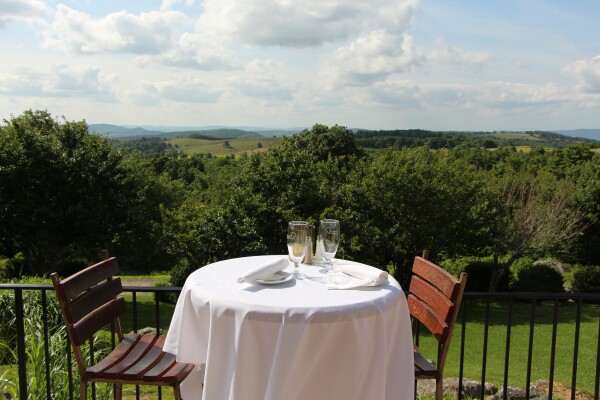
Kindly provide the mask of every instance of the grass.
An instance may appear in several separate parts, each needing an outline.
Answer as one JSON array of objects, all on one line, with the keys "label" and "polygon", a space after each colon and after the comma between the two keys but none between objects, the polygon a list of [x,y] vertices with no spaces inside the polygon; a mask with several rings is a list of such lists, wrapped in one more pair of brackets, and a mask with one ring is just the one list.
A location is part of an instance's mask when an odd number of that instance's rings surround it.
[{"label": "grass", "polygon": [[[600,304],[582,304],[576,382],[576,389],[594,393],[596,356],[598,341],[598,317],[600,313]],[[508,376],[508,385],[525,388],[528,359],[531,307],[529,303],[515,302],[513,306],[512,327],[510,335],[510,352]],[[506,350],[508,307],[507,301],[495,301],[490,303],[490,321],[489,319],[485,381],[501,387],[504,379],[504,365]],[[576,304],[572,302],[560,304],[558,310],[558,323],[556,336],[554,381],[571,387],[574,347],[576,312]],[[481,382],[483,374],[483,352],[485,317],[485,301],[469,301],[465,334],[464,367],[463,377]],[[538,304],[535,308],[535,327],[533,339],[530,383],[540,379],[550,380],[550,360],[552,344],[553,306]],[[462,327],[460,315],[455,330],[445,370],[445,377],[459,377],[460,346]],[[423,336],[420,342],[420,348],[434,360],[434,342],[431,336]]]},{"label": "grass", "polygon": [[[186,154],[190,155],[202,153],[209,153],[215,156],[229,156],[233,155],[237,156],[246,153],[250,154],[254,152],[263,152],[270,148],[278,145],[282,141],[282,137],[246,138],[215,140],[196,139],[189,138],[176,138],[167,141],[172,145],[175,146]],[[229,143],[231,147],[225,147],[225,142]],[[258,145],[259,141],[263,147],[259,149]]]},{"label": "grass", "polygon": [[[122,330],[125,332],[135,331],[136,326],[138,330],[146,327],[153,327],[157,326],[156,309],[156,305],[153,294],[149,296],[138,293],[136,296],[137,310],[135,320],[133,310],[133,300],[131,294],[124,294],[126,305],[125,313],[121,317]],[[160,312],[158,322],[162,334],[167,332],[174,310],[175,306],[164,302],[159,302]]]}]

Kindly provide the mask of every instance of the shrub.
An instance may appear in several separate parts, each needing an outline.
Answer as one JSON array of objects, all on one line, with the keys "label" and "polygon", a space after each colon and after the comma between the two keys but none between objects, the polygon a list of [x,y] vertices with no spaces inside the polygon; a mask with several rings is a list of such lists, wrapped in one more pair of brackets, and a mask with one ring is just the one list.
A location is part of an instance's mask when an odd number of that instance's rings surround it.
[{"label": "shrub", "polygon": [[[178,293],[176,292],[155,292],[154,297],[155,295],[155,300],[163,302],[170,304],[176,304],[178,297]],[[157,282],[154,286],[158,288],[163,287],[169,287],[174,286],[167,282]]]},{"label": "shrub", "polygon": [[518,271],[517,280],[513,286],[513,290],[519,292],[540,292],[563,293],[565,292],[564,285],[564,280],[562,274],[555,269],[545,264],[538,264]]},{"label": "shrub", "polygon": [[[488,292],[490,281],[494,268],[493,257],[462,257],[454,260],[446,260],[441,263],[441,266],[453,275],[457,276],[462,272],[466,272],[468,276],[467,284],[465,290],[471,292]],[[508,291],[512,280],[510,274],[505,274],[500,281],[497,288],[498,291]]]},{"label": "shrub", "polygon": [[21,276],[25,270],[25,259],[23,253],[17,253],[14,257],[7,260],[5,267],[3,271],[3,279],[11,279],[16,278]]},{"label": "shrub", "polygon": [[584,267],[579,267],[574,273],[573,278],[572,291],[575,293],[600,293],[600,266],[588,266]]},{"label": "shrub", "polygon": [[514,281],[516,281],[519,273],[521,271],[532,267],[534,263],[534,259],[533,259],[529,257],[524,257],[517,260],[511,265],[510,269],[513,280]]},{"label": "shrub", "polygon": [[184,285],[185,281],[189,275],[197,268],[192,267],[186,258],[184,258],[178,262],[176,266],[171,270],[170,279],[171,283],[175,286],[181,287]]},{"label": "shrub", "polygon": [[75,256],[71,256],[62,260],[57,264],[56,268],[56,272],[61,276],[66,277],[78,272],[87,267],[91,264],[87,258]]}]

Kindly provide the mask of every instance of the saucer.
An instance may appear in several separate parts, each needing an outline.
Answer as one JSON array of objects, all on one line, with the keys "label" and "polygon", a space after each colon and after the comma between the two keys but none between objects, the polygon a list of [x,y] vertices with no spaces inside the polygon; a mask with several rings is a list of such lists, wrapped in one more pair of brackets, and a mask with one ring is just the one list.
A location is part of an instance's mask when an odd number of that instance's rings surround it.
[{"label": "saucer", "polygon": [[271,275],[258,279],[254,280],[254,283],[265,285],[274,285],[283,283],[288,281],[292,279],[293,275],[291,273],[280,271]]}]

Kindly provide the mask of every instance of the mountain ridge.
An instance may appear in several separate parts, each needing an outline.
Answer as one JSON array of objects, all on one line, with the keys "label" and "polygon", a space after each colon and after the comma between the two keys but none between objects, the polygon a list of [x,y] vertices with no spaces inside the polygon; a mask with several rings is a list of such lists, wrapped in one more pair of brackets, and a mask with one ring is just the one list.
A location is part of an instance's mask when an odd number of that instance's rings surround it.
[{"label": "mountain ridge", "polygon": [[[185,135],[187,136],[195,134],[210,136],[221,139],[230,139],[242,137],[273,137],[289,135],[299,132],[306,128],[280,128],[282,129],[246,126],[231,126],[219,125],[197,126],[172,126],[150,125],[125,125],[103,124],[88,124],[89,132],[107,136],[112,139],[118,139],[145,136],[152,136],[164,138],[171,138]],[[547,132],[551,132],[574,138],[579,138],[600,141],[600,129],[580,128],[582,129],[558,130],[544,130]],[[376,130],[356,129],[350,129],[354,131],[374,131]],[[504,131],[507,132],[525,132],[526,130],[521,131]]]}]

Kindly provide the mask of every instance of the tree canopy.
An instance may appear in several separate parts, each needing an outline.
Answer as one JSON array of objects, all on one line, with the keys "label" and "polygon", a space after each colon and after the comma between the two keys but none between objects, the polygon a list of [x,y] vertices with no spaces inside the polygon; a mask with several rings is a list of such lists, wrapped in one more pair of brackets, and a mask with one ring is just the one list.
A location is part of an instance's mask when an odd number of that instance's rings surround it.
[{"label": "tree canopy", "polygon": [[[339,218],[343,232],[338,256],[365,262],[394,273],[402,282],[408,273],[413,258],[427,248],[435,261],[463,256],[494,256],[496,278],[506,273],[512,261],[520,256],[554,254],[581,264],[600,264],[598,240],[600,229],[600,154],[592,152],[590,144],[578,143],[549,151],[539,148],[525,154],[510,146],[491,149],[468,142],[453,144],[452,150],[434,150],[431,140],[454,140],[458,136],[428,135],[424,147],[390,146],[386,149],[367,152],[357,143],[377,137],[365,132],[356,135],[345,127],[318,125],[282,140],[279,146],[239,157],[188,156],[168,146],[152,146],[152,151],[145,151],[145,141],[133,141],[130,149],[88,132],[86,123],[55,119],[48,112],[28,110],[18,117],[10,117],[0,131],[0,257],[25,260],[23,273],[42,274],[65,266],[96,260],[98,252],[105,248],[119,257],[122,268],[141,271],[172,270],[172,283],[180,286],[191,271],[215,260],[248,255],[285,253],[286,221],[300,219],[316,225],[321,218]],[[392,135],[395,141],[419,136],[419,130]]]}]

